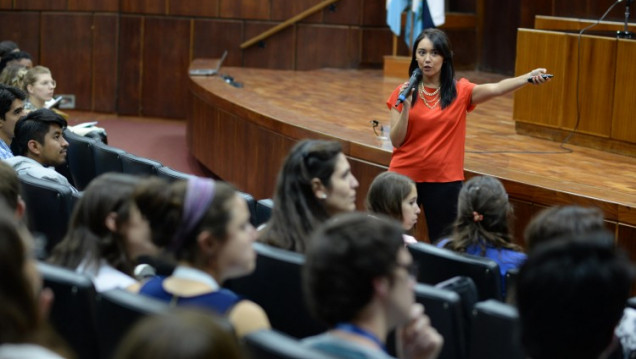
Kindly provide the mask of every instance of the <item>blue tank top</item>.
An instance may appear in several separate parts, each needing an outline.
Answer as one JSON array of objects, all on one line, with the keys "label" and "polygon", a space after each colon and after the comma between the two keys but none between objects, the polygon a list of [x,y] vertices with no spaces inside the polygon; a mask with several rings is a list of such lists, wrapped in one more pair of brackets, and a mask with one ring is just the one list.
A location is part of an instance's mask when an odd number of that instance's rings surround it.
[{"label": "blue tank top", "polygon": [[166,278],[165,276],[156,276],[151,279],[142,286],[140,290],[140,294],[146,295],[169,303],[178,306],[191,306],[210,309],[219,314],[226,315],[235,304],[242,300],[242,298],[230,290],[224,289],[220,289],[213,292],[191,297],[183,297],[175,296],[164,289],[163,284]]}]

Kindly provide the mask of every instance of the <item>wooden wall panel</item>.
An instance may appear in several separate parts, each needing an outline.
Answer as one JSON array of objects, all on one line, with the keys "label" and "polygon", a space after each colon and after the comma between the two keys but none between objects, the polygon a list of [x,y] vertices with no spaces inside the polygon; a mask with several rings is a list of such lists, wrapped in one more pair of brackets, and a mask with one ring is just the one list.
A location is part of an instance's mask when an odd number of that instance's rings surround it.
[{"label": "wooden wall panel", "polygon": [[623,224],[619,224],[617,232],[618,232],[618,245],[630,254],[632,262],[636,262],[636,227],[630,226]]},{"label": "wooden wall panel", "polygon": [[[22,50],[28,52],[32,57],[34,64],[39,64],[40,60],[40,14],[36,12],[14,12],[9,11],[5,12],[0,12],[0,38],[15,41]],[[24,24],[29,24],[29,26],[24,26]]]},{"label": "wooden wall panel", "polygon": [[359,26],[362,22],[362,13],[359,11],[362,7],[363,0],[341,0],[322,10],[323,13],[324,23],[329,24],[337,24],[355,26]]},{"label": "wooden wall panel", "polygon": [[[67,14],[49,13],[43,13],[41,17],[41,47],[40,63],[51,69],[53,77],[57,83],[56,94],[74,94],[76,99],[76,109],[91,110],[91,102],[92,60],[91,56],[92,40],[92,14],[86,13]],[[88,51],[77,51],[77,49],[85,49]]]},{"label": "wooden wall panel", "polygon": [[552,0],[522,0],[520,8],[520,22],[519,27],[526,28],[534,28],[535,16],[538,15],[548,15],[552,14]]},{"label": "wooden wall panel", "polygon": [[67,0],[15,0],[14,9],[27,10],[66,10]]},{"label": "wooden wall panel", "polygon": [[143,17],[133,16],[121,16],[119,21],[118,72],[118,81],[117,110],[119,114],[130,115],[140,115],[140,99],[142,67],[141,68],[142,47],[141,49]]},{"label": "wooden wall panel", "polygon": [[239,21],[227,20],[194,20],[193,50],[192,59],[201,58],[220,58],[224,50],[228,50],[228,54],[223,66],[241,66],[243,62],[243,50],[239,49],[243,39],[243,23]]},{"label": "wooden wall panel", "polygon": [[296,70],[306,70],[326,67],[349,68],[356,68],[360,62],[360,30],[355,28],[311,25],[299,25],[296,42],[296,57],[297,61],[296,66]]},{"label": "wooden wall panel", "polygon": [[0,0],[0,9],[12,9],[13,5],[13,0]]},{"label": "wooden wall panel", "polygon": [[636,92],[636,69],[633,62],[636,57],[636,42],[633,40],[619,39],[617,45],[617,59],[619,59],[616,64],[616,79],[614,91],[614,98],[611,137],[617,139],[626,141],[636,143],[636,121],[634,121],[633,105]]},{"label": "wooden wall panel", "polygon": [[[190,33],[190,20],[171,18],[149,18],[145,18],[143,46],[142,105],[142,114],[146,116],[153,116],[175,118],[185,118],[185,101],[187,89],[187,70],[189,65]],[[169,32],[170,36],[166,36]]]},{"label": "wooden wall panel", "polygon": [[383,62],[383,56],[391,53],[392,49],[392,38],[393,40],[392,32],[387,28],[370,28],[368,29],[362,29],[361,44],[361,64],[367,64],[371,65],[381,63]]},{"label": "wooden wall panel", "polygon": [[98,12],[96,11],[105,12],[119,12],[119,0],[68,0],[68,11],[85,11]]},{"label": "wooden wall panel", "polygon": [[[306,0],[282,1],[273,1],[271,5],[271,12],[270,19],[275,21],[282,22],[297,15],[321,2],[321,0]],[[302,20],[302,23],[319,23],[323,21],[323,15],[320,11]]]},{"label": "wooden wall panel", "polygon": [[[258,20],[265,20],[270,19],[271,13],[271,4],[272,0],[244,0],[240,1],[232,0],[219,0],[219,16],[225,18],[234,18]],[[288,0],[292,2],[296,0]]]},{"label": "wooden wall panel", "polygon": [[[243,51],[243,66],[248,67],[282,69],[294,69],[295,62],[294,53],[296,27],[289,27],[265,40],[264,47],[255,45]],[[245,24],[245,40],[249,39],[272,27],[267,23],[257,23],[249,22]]]},{"label": "wooden wall panel", "polygon": [[203,1],[199,0],[170,0],[168,14],[173,15],[193,16],[202,17],[218,17],[218,0],[207,0]]},{"label": "wooden wall panel", "polygon": [[116,112],[117,108],[117,82],[118,37],[117,39],[119,15],[113,14],[95,14],[93,19],[94,23],[93,42],[93,82],[92,86],[93,102],[93,111],[104,112]]},{"label": "wooden wall panel", "polygon": [[384,2],[375,0],[363,0],[362,11],[362,26],[386,26],[386,6]]},{"label": "wooden wall panel", "polygon": [[[273,198],[275,190],[278,173],[288,152],[297,141],[288,137],[270,131],[251,122],[247,122],[246,129],[247,142],[251,144],[247,147],[255,148],[268,149],[265,151],[247,151],[244,166],[237,166],[247,169],[244,174],[245,178],[246,188],[259,188],[254,198]],[[253,173],[260,173],[254,177]]]},{"label": "wooden wall panel", "polygon": [[[479,69],[483,71],[487,71],[507,74],[512,75],[514,72],[514,63],[516,43],[516,30],[519,26],[519,1],[483,0],[487,9],[493,9],[493,11],[486,11],[483,15],[483,31],[481,55]],[[458,46],[465,46],[464,43],[455,41],[454,44],[456,52]]]},{"label": "wooden wall panel", "polygon": [[122,12],[127,13],[150,14],[165,14],[168,0],[121,0],[120,4],[120,8]]}]

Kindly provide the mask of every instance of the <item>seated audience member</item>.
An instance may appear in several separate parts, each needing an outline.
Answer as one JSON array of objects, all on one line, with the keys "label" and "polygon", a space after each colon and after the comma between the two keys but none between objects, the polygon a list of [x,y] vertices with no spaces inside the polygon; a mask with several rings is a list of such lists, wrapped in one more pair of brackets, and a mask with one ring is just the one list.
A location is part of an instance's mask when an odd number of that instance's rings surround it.
[{"label": "seated audience member", "polygon": [[178,264],[171,276],[156,276],[141,286],[140,293],[160,299],[175,305],[204,307],[226,316],[236,329],[237,335],[241,336],[252,331],[270,327],[268,319],[262,308],[254,303],[243,299],[231,291],[220,287],[225,280],[249,274],[255,269],[256,252],[251,248],[257,234],[250,222],[250,214],[246,202],[232,186],[227,183],[194,177],[192,179],[175,182],[169,185],[158,179],[147,180],[135,191],[135,203],[144,217],[149,221],[153,242],[175,258]]},{"label": "seated audience member", "polygon": [[[568,239],[586,238],[587,234],[605,230],[603,214],[600,209],[591,207],[572,206],[556,206],[545,209],[535,216],[527,226],[524,234],[529,254],[547,244],[557,241]],[[615,333],[621,344],[624,358],[636,357],[636,311],[631,308],[625,308],[622,319],[616,329]]]},{"label": "seated audience member", "polygon": [[6,67],[0,74],[0,83],[5,85],[10,86],[16,87],[22,90],[24,87],[24,82],[28,69],[21,65],[13,64]]},{"label": "seated audience member", "polygon": [[[417,222],[418,216],[421,211],[417,201],[417,192],[415,182],[403,175],[393,172],[384,172],[375,177],[370,186],[367,194],[366,205],[368,211],[387,215],[401,222],[402,226],[406,233],[410,233]],[[404,238],[406,244],[418,242],[415,238],[405,233]]]},{"label": "seated audience member", "polygon": [[116,359],[195,359],[206,358],[239,359],[243,357],[238,342],[231,332],[218,323],[213,314],[201,310],[185,309],[176,309],[157,315],[146,317],[136,324],[123,339],[114,357]]},{"label": "seated audience member", "polygon": [[7,159],[14,156],[10,148],[14,135],[14,129],[17,121],[25,114],[23,101],[27,98],[23,91],[15,87],[0,85],[0,159]]},{"label": "seated audience member", "polygon": [[12,52],[16,52],[20,51],[19,46],[14,42],[9,40],[5,40],[0,42],[0,59],[5,56]]},{"label": "seated audience member", "polygon": [[512,215],[512,207],[509,202],[507,193],[499,180],[490,176],[477,176],[470,179],[465,183],[460,191],[458,202],[458,215],[453,227],[453,232],[450,238],[439,241],[437,245],[457,252],[489,258],[496,262],[499,266],[502,277],[502,293],[504,299],[506,295],[505,275],[508,270],[517,268],[526,260],[526,255],[521,252],[521,248],[513,243],[510,223]]},{"label": "seated audience member", "polygon": [[271,218],[259,234],[259,240],[269,245],[296,252],[304,253],[307,246],[306,241],[314,229],[330,217],[338,213],[354,211],[356,207],[356,190],[358,182],[351,172],[351,168],[342,150],[340,143],[334,141],[312,140],[304,140],[299,142],[293,147],[285,160],[279,173],[273,201],[274,205]]},{"label": "seated audience member", "polygon": [[42,109],[31,112],[15,124],[14,137],[11,146],[12,151],[15,157],[4,160],[14,168],[19,175],[26,175],[37,178],[45,179],[69,187],[74,192],[78,192],[61,173],[55,172],[54,167],[65,163],[68,144],[61,133],[68,123],[60,116],[49,109]]},{"label": "seated audience member", "polygon": [[24,83],[24,89],[27,93],[28,99],[25,105],[26,110],[35,110],[45,107],[45,103],[53,98],[55,87],[56,89],[56,82],[52,77],[51,71],[47,68],[43,66],[36,66],[30,69],[29,69],[25,76]]},{"label": "seated audience member", "polygon": [[603,213],[597,208],[589,208],[577,206],[554,206],[543,210],[536,215],[529,223],[524,231],[525,243],[529,253],[542,244],[567,235],[572,236],[576,236],[604,229]]},{"label": "seated audience member", "polygon": [[31,56],[28,52],[22,51],[16,51],[8,53],[5,57],[4,55],[0,60],[0,73],[5,68],[10,65],[16,64],[21,65],[29,69],[33,67],[33,62]]},{"label": "seated audience member", "polygon": [[522,331],[522,342],[529,357],[533,359],[557,358],[562,359],[590,359],[607,358],[606,354],[612,350],[614,328],[618,324],[628,299],[633,278],[631,265],[627,257],[614,246],[611,234],[604,231],[586,235],[572,236],[543,245],[532,252],[519,272],[516,284],[516,297]]},{"label": "seated audience member", "polygon": [[403,229],[394,220],[373,217],[362,213],[349,213],[334,217],[316,230],[308,247],[303,275],[306,299],[314,316],[332,328],[326,333],[305,339],[303,344],[338,358],[352,358],[387,359],[392,357],[386,353],[385,343],[387,334],[394,328],[399,328],[396,335],[398,346],[397,350],[403,358],[436,358],[442,347],[443,339],[431,325],[422,306],[415,303],[414,296],[415,277],[412,272],[413,261],[403,242]]},{"label": "seated audience member", "polygon": [[7,164],[0,160],[0,198],[13,213],[17,220],[21,220],[24,215],[25,209],[25,204],[20,195],[20,190],[18,177],[16,171]]},{"label": "seated audience member", "polygon": [[116,173],[108,173],[94,179],[87,187],[75,208],[71,217],[68,232],[63,241],[56,246],[49,261],[54,264],[69,268],[88,275],[92,278],[96,290],[100,292],[116,288],[126,288],[138,285],[133,275],[137,258],[142,255],[154,256],[157,251],[150,238],[149,222],[143,218],[131,198],[135,188],[140,182],[139,177]]},{"label": "seated audience member", "polygon": [[69,357],[58,339],[47,325],[46,316],[54,295],[50,289],[42,289],[42,282],[37,270],[31,251],[31,245],[30,238],[22,236],[16,223],[16,219],[10,214],[10,210],[1,203],[0,208],[0,232],[2,236],[0,243],[0,271],[1,275],[0,286],[0,358],[60,359],[64,356]]}]

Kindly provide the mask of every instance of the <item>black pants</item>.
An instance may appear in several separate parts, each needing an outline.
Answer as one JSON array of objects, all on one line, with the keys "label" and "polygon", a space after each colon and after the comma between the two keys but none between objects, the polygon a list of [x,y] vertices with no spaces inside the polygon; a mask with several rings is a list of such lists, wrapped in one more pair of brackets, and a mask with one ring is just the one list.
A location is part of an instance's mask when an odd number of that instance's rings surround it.
[{"label": "black pants", "polygon": [[417,201],[418,205],[422,206],[426,219],[428,230],[429,240],[433,243],[451,233],[452,225],[457,215],[457,208],[458,196],[463,184],[462,180],[453,182],[441,183],[434,183],[424,182],[416,183],[417,192],[418,196]]}]

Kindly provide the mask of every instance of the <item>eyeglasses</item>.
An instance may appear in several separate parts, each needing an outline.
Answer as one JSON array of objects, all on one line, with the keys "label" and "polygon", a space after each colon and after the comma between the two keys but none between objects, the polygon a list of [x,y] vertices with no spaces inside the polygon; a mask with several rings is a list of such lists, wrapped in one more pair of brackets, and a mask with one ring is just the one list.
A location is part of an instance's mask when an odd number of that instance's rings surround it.
[{"label": "eyeglasses", "polygon": [[414,279],[417,279],[419,271],[418,269],[419,269],[416,263],[412,262],[408,264],[404,264],[398,263],[397,262],[396,267],[404,269],[408,274],[408,275]]}]

